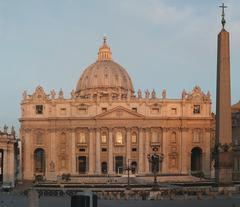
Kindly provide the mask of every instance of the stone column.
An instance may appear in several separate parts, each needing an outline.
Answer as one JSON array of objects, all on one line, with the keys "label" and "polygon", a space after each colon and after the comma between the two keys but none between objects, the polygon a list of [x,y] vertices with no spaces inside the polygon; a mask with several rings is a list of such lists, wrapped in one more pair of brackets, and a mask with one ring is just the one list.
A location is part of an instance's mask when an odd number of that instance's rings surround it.
[{"label": "stone column", "polygon": [[183,174],[187,174],[191,173],[191,149],[189,147],[189,143],[192,143],[192,139],[191,134],[187,128],[183,128],[181,131],[181,141],[182,139],[181,147],[182,149],[179,148],[179,151],[181,155],[182,160],[182,162],[179,156],[179,163],[183,166],[179,166],[181,167],[181,171]]},{"label": "stone column", "polygon": [[3,180],[4,182],[8,182],[8,152],[7,148],[3,150]]},{"label": "stone column", "polygon": [[[30,180],[34,179],[33,178],[34,168],[34,159],[32,143],[31,130],[27,130],[29,129],[25,130],[24,141],[23,146],[24,144],[23,163],[23,179]],[[6,156],[5,153],[4,156]]]},{"label": "stone column", "polygon": [[129,128],[127,128],[126,144],[126,163],[128,163],[128,160],[132,159],[131,158],[131,129]]},{"label": "stone column", "polygon": [[138,173],[141,174],[144,172],[144,165],[145,167],[144,162],[144,134],[143,134],[144,132],[142,128],[140,128],[139,131],[139,137],[138,141],[139,145],[139,169]]},{"label": "stone column", "polygon": [[108,148],[108,174],[111,174],[109,175],[113,174],[113,133],[112,129],[109,129],[109,133]]},{"label": "stone column", "polygon": [[178,135],[179,145],[179,158],[178,156],[179,169],[178,169],[180,174],[181,174],[183,170],[183,166],[184,164],[183,162],[185,161],[183,157],[184,150],[183,145],[183,130],[182,128],[178,131],[179,137]]},{"label": "stone column", "polygon": [[101,174],[101,161],[100,156],[101,156],[100,152],[101,148],[100,143],[100,137],[101,139],[100,134],[100,129],[97,129],[96,132],[96,169],[95,173],[97,174]]},{"label": "stone column", "polygon": [[8,170],[9,168],[8,174],[8,178],[9,182],[12,182],[10,183],[15,184],[15,179],[14,181],[15,175],[15,167],[16,167],[18,166],[15,166],[14,153],[14,148],[12,145],[11,148],[10,147],[8,154],[9,152],[8,158],[9,166]]},{"label": "stone column", "polygon": [[95,151],[94,148],[95,144],[94,139],[95,138],[94,133],[94,129],[91,128],[90,130],[89,143],[89,173],[90,175],[94,174],[95,169],[94,154],[95,154],[94,151]]},{"label": "stone column", "polygon": [[149,148],[150,150],[150,128],[146,128],[145,135],[146,139],[145,137],[145,173],[149,173],[149,167],[148,154],[150,153]]},{"label": "stone column", "polygon": [[57,167],[57,151],[56,134],[56,130],[54,129],[50,129],[46,132],[48,132],[49,147],[49,156],[48,160],[45,161],[46,165],[46,178],[47,180],[56,181],[57,179],[57,171],[56,173]]},{"label": "stone column", "polygon": [[211,177],[211,161],[210,157],[211,159],[210,153],[211,155],[210,147],[206,147],[211,145],[211,134],[210,130],[204,130],[204,137],[203,135],[204,140],[203,140],[205,148],[204,150],[205,152],[205,157],[203,157],[202,161],[204,162],[202,163],[204,175],[207,177]]},{"label": "stone column", "polygon": [[162,173],[169,173],[168,165],[169,161],[168,156],[168,138],[167,136],[168,132],[166,128],[164,128],[163,131],[162,146],[161,145],[162,152],[164,156],[164,158],[162,164]]},{"label": "stone column", "polygon": [[72,174],[77,174],[77,170],[76,163],[77,165],[76,160],[76,137],[75,130],[72,130],[71,135],[71,141],[72,139],[71,144],[71,161],[72,165],[71,163],[71,168]]}]

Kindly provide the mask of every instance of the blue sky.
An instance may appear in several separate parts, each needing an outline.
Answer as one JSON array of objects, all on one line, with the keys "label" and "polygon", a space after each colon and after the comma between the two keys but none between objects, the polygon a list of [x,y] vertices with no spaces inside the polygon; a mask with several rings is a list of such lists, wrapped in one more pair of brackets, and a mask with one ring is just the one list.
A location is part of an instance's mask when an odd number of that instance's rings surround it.
[{"label": "blue sky", "polygon": [[[83,70],[96,60],[98,49],[102,42],[102,37],[106,33],[113,55],[113,59],[127,69],[133,81],[135,89],[155,89],[160,96],[162,89],[167,89],[168,98],[180,98],[182,89],[189,91],[197,84],[205,91],[210,90],[213,100],[213,111],[215,111],[216,59],[217,35],[221,28],[221,10],[217,7],[223,2],[216,0],[105,0],[98,1],[64,0],[43,0],[39,1],[33,0],[0,0],[0,72],[1,76],[0,89],[1,100],[0,117],[0,127],[4,124],[18,126],[18,119],[20,115],[20,104],[22,93],[25,89],[31,94],[40,83],[48,93],[52,88],[58,90],[62,87],[67,97],[75,86]],[[224,0],[228,7],[226,11],[226,29],[231,33],[231,57],[232,91],[232,104],[240,99],[239,87],[240,67],[240,0]]]}]

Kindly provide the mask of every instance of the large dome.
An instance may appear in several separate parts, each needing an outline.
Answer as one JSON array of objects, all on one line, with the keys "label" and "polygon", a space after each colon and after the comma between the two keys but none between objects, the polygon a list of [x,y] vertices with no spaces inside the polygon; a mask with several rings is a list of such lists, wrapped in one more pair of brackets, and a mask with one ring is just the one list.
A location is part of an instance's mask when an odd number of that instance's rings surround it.
[{"label": "large dome", "polygon": [[79,80],[77,84],[76,91],[77,96],[84,97],[88,97],[94,95],[100,94],[100,96],[107,96],[111,94],[116,97],[120,97],[133,96],[134,90],[131,79],[126,70],[121,66],[115,62],[111,58],[111,53],[110,49],[107,44],[105,37],[103,43],[103,44],[100,48],[98,54],[98,60],[94,63],[85,69]]}]

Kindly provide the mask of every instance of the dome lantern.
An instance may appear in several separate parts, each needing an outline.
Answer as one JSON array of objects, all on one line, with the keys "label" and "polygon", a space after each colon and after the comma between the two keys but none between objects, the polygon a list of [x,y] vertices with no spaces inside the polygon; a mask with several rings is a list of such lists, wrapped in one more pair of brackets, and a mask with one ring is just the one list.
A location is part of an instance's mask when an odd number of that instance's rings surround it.
[{"label": "dome lantern", "polygon": [[98,61],[100,61],[111,60],[111,56],[112,54],[110,48],[107,44],[107,38],[105,35],[103,38],[103,45],[99,48],[98,57]]}]

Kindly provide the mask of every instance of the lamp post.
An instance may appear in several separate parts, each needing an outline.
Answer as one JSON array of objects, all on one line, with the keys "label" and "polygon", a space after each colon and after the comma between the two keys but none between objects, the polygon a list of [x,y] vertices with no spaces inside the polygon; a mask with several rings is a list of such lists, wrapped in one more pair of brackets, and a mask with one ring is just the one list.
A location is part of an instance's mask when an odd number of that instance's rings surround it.
[{"label": "lamp post", "polygon": [[130,159],[128,159],[127,166],[126,165],[125,169],[128,173],[127,176],[128,174],[127,185],[126,189],[129,190],[131,189],[130,182],[130,171],[132,171],[132,166],[130,166],[129,161],[130,163]]},{"label": "lamp post", "polygon": [[154,190],[158,190],[159,188],[158,189],[157,176],[158,169],[159,167],[159,163],[163,163],[162,162],[164,158],[164,157],[163,153],[157,154],[158,148],[159,147],[155,146],[153,148],[154,153],[152,154],[148,154],[148,159],[149,163],[151,163],[152,164],[154,177],[153,187],[152,189]]}]

